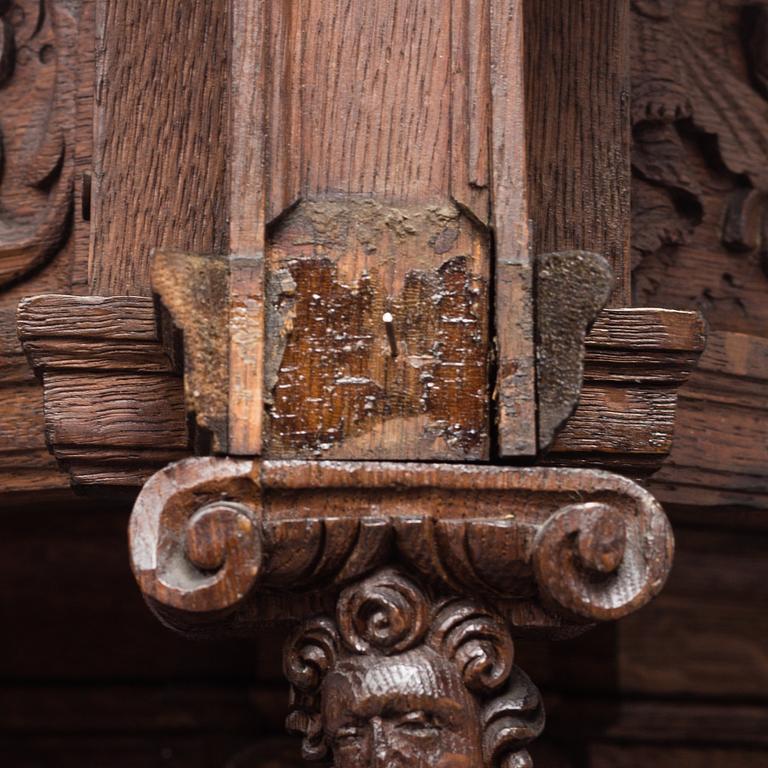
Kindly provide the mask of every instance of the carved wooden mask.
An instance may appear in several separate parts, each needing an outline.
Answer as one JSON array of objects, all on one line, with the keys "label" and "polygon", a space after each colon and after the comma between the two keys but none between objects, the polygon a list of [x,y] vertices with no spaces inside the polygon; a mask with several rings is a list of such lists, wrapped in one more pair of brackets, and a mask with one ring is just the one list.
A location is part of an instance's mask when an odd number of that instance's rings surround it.
[{"label": "carved wooden mask", "polygon": [[524,673],[513,665],[513,642],[504,621],[475,600],[434,598],[398,570],[387,568],[343,591],[338,601],[336,618],[316,617],[303,624],[286,645],[284,665],[292,690],[288,728],[303,736],[303,757],[319,761],[332,753],[335,768],[513,768],[533,765],[524,746],[541,732],[545,721],[538,692]]}]

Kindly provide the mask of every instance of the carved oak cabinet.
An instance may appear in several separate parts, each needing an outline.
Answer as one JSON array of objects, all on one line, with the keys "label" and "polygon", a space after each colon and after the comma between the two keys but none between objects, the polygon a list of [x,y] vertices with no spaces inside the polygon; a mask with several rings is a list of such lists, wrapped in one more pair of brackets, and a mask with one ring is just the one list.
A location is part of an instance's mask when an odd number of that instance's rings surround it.
[{"label": "carved oak cabinet", "polygon": [[601,768],[605,766],[754,766],[768,764],[765,543],[768,387],[768,3],[750,0],[0,0],[0,496],[9,549],[4,590],[16,647],[5,656],[0,748],[6,765],[334,766],[338,768]]}]

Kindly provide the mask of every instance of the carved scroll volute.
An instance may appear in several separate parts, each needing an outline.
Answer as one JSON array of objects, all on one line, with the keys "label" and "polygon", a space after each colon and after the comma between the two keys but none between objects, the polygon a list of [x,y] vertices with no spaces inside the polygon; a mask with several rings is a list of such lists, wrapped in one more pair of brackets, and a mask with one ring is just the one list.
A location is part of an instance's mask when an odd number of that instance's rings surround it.
[{"label": "carved scroll volute", "polygon": [[301,734],[306,759],[327,759],[331,753],[336,766],[434,766],[474,768],[524,768],[531,765],[525,746],[544,726],[538,691],[513,664],[512,632],[538,631],[560,638],[581,632],[587,624],[620,618],[645,604],[660,591],[671,565],[673,538],[667,519],[651,495],[627,478],[590,470],[437,465],[360,462],[255,461],[198,457],[164,468],[147,483],[136,504],[130,526],[132,566],[147,601],[163,621],[182,632],[207,634],[222,628],[253,632],[266,622],[293,620],[301,624],[285,647],[285,672],[292,686],[289,728]]},{"label": "carved scroll volute", "polygon": [[520,768],[533,765],[524,747],[542,731],[545,717],[538,692],[523,672],[513,665],[513,643],[504,620],[476,601],[434,598],[402,572],[386,568],[341,593],[336,608],[336,616],[315,617],[298,628],[285,644],[284,669],[291,686],[291,709],[287,722],[289,729],[303,737],[303,757],[318,761],[332,755],[336,768],[416,766],[450,768]]},{"label": "carved scroll volute", "polygon": [[239,605],[255,583],[260,570],[262,556],[259,524],[261,503],[250,476],[251,462],[198,459],[180,462],[153,476],[145,486],[132,517],[129,532],[134,573],[146,598],[155,608],[159,616],[169,615],[204,614],[216,619]]},{"label": "carved scroll volute", "polygon": [[77,37],[76,22],[65,4],[56,0],[45,0],[34,2],[0,2],[0,172],[3,176],[0,195],[0,286],[22,278],[52,255],[68,234],[73,200],[74,160],[71,134],[74,126],[74,60]]},{"label": "carved scroll volute", "polygon": [[648,515],[624,516],[607,504],[593,502],[566,506],[550,517],[537,533],[533,546],[533,565],[542,599],[562,614],[593,621],[615,620],[632,613],[645,604],[661,590],[671,569],[674,547],[674,538],[667,518],[655,502]]}]

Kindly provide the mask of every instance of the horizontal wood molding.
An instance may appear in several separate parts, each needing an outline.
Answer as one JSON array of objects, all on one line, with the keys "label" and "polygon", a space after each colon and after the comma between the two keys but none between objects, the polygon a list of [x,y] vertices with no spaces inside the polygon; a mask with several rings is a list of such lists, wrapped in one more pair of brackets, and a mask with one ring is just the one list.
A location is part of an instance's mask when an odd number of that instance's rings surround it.
[{"label": "horizontal wood molding", "polygon": [[[157,451],[192,451],[190,438],[185,437],[187,428],[182,379],[160,341],[153,303],[149,298],[45,296],[24,301],[19,314],[19,331],[32,365],[51,389],[46,402],[46,422],[49,440],[55,452],[67,447],[66,462],[77,483],[101,482],[132,485],[140,482],[157,468]],[[574,413],[561,429],[544,460],[561,465],[597,466],[608,464],[631,474],[645,474],[657,468],[672,446],[676,390],[692,371],[703,342],[703,329],[693,314],[666,310],[605,309],[586,338],[583,391]],[[110,471],[95,472],[99,449]],[[66,381],[77,395],[63,400],[59,393],[66,391]],[[109,385],[108,375],[120,376],[117,390]],[[122,419],[111,409],[117,396]],[[78,450],[83,448],[83,469],[78,469]],[[125,468],[120,467],[120,454],[126,447]],[[78,408],[78,403],[87,403],[93,413]]]}]

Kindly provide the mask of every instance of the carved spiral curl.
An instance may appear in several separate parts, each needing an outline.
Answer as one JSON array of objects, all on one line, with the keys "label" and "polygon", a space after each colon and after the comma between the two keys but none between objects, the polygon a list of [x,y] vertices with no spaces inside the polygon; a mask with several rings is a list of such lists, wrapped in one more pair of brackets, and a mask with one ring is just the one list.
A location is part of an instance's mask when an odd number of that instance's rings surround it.
[{"label": "carved spiral curl", "polygon": [[439,612],[432,625],[429,642],[437,651],[454,661],[460,670],[467,688],[477,693],[488,694],[500,688],[507,680],[512,669],[514,652],[513,643],[508,629],[500,618],[468,601],[450,601]]},{"label": "carved spiral curl", "polygon": [[[130,525],[130,545],[133,570],[144,594],[160,609],[169,608],[186,612],[217,613],[234,607],[249,593],[260,573],[262,561],[261,528],[257,511],[257,501],[249,494],[246,479],[252,463],[221,459],[192,459],[168,466],[150,478],[137,499]],[[174,622],[164,611],[166,621]]]},{"label": "carved spiral curl", "polygon": [[346,589],[340,596],[337,608],[337,620],[342,639],[348,647],[358,653],[379,652],[386,655],[401,653],[415,646],[425,636],[429,617],[429,603],[423,592],[411,581],[393,569],[384,569],[361,582]]},{"label": "carved spiral curl", "polygon": [[506,692],[489,702],[482,711],[481,719],[483,730],[483,749],[485,765],[495,768],[530,768],[533,764],[529,755],[524,747],[540,735],[545,726],[545,715],[538,690],[525,673],[517,667],[513,667]]},{"label": "carved spiral curl", "polygon": [[633,612],[646,603],[660,591],[671,567],[673,544],[671,529],[665,515],[656,503],[638,502],[638,508],[628,512],[604,503],[591,502],[564,507],[549,518],[538,532],[533,545],[533,567],[542,598],[557,611],[576,619],[592,621],[614,620]]},{"label": "carved spiral curl", "polygon": [[308,621],[296,630],[286,642],[283,663],[285,676],[291,685],[303,692],[316,692],[321,687],[323,679],[338,658],[339,648],[339,638],[334,622],[330,619],[321,617]]},{"label": "carved spiral curl", "polygon": [[324,759],[329,749],[324,735],[320,710],[320,690],[325,676],[336,662],[339,652],[339,638],[334,622],[327,618],[316,618],[300,626],[289,638],[285,646],[283,661],[284,673],[291,686],[290,710],[286,720],[287,731],[302,736],[302,753],[304,758],[310,761]]}]

